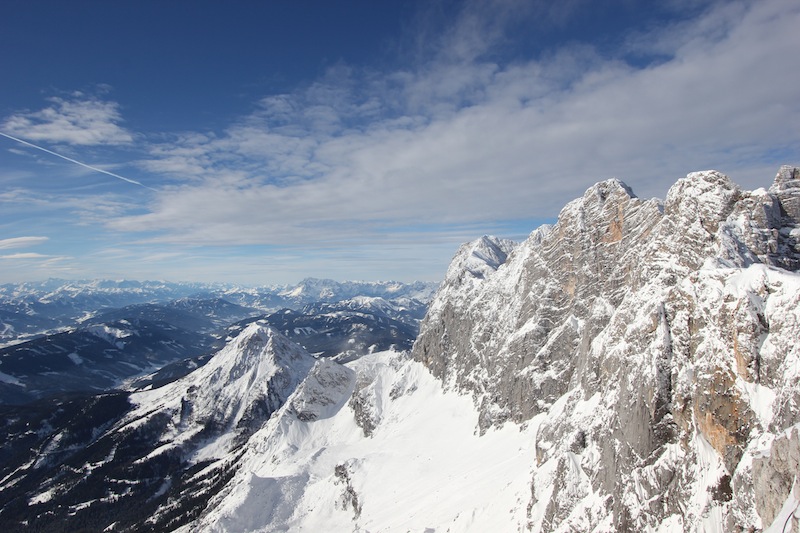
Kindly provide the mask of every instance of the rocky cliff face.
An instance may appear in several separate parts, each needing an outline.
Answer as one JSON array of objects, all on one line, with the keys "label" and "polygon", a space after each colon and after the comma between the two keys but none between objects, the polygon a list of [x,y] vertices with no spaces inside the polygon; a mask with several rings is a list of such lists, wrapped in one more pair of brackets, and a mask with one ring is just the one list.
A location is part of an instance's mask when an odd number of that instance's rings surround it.
[{"label": "rocky cliff face", "polygon": [[790,516],[792,485],[798,474],[796,434],[800,423],[800,275],[800,171],[783,166],[769,190],[744,191],[718,171],[698,172],[676,182],[663,202],[640,199],[618,179],[599,183],[563,209],[555,226],[539,228],[520,246],[485,237],[460,249],[424,321],[412,355],[450,388],[472,394],[479,409],[481,432],[509,421],[537,425],[535,460],[528,511],[531,529],[544,531],[757,530]]}]

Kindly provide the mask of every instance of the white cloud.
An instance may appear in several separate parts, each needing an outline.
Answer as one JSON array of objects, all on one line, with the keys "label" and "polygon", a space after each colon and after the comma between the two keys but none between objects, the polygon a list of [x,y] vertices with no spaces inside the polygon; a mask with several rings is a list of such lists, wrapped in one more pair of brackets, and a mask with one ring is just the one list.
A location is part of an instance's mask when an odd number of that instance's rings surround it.
[{"label": "white cloud", "polygon": [[96,145],[119,145],[128,144],[133,141],[133,134],[120,125],[122,120],[118,103],[101,100],[75,92],[70,98],[56,97],[49,98],[50,106],[37,111],[19,112],[8,117],[0,126],[0,130],[29,141],[60,143],[85,146]]},{"label": "white cloud", "polygon": [[412,220],[419,224],[457,225],[489,223],[494,220],[548,217],[594,182],[614,176],[624,179],[642,196],[663,196],[673,180],[694,170],[718,167],[746,186],[765,186],[781,161],[764,161],[765,154],[782,150],[792,153],[800,143],[800,104],[795,95],[800,82],[800,38],[794,29],[800,22],[800,7],[792,2],[774,0],[750,4],[721,4],[701,17],[648,35],[669,58],[640,69],[619,58],[603,58],[587,46],[573,46],[554,51],[541,60],[504,65],[478,60],[444,63],[440,59],[413,72],[374,73],[339,67],[304,91],[265,98],[258,110],[218,136],[184,136],[174,145],[156,145],[146,165],[185,176],[184,183],[163,189],[146,213],[112,219],[110,226],[118,230],[156,232],[155,241],[201,244],[375,243]]},{"label": "white cloud", "polygon": [[37,236],[26,236],[20,237],[0,239],[0,249],[23,248],[42,244],[48,241],[49,237]]},{"label": "white cloud", "polygon": [[37,253],[27,252],[19,253],[3,255],[0,255],[0,259],[9,260],[32,259],[41,259],[50,258],[51,256],[41,254]]},{"label": "white cloud", "polygon": [[85,268],[77,268],[71,257],[63,256],[53,256],[34,253],[18,253],[14,254],[0,255],[0,275],[5,282],[21,282],[50,277],[58,277],[62,276],[69,277],[74,276],[76,272],[90,272]]},{"label": "white cloud", "polygon": [[0,192],[0,207],[5,215],[18,218],[27,217],[35,217],[41,219],[53,218],[59,220],[67,219],[71,223],[82,225],[101,225],[110,219],[127,215],[138,210],[139,206],[131,200],[129,196],[110,194],[66,195],[57,191],[49,192],[36,191],[25,189],[14,189],[4,192]]}]

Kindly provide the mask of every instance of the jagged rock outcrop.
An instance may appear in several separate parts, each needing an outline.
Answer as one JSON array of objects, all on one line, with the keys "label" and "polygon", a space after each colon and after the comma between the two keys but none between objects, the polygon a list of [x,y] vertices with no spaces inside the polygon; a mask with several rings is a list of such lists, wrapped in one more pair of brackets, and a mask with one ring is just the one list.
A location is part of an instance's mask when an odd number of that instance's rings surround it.
[{"label": "jagged rock outcrop", "polygon": [[502,261],[485,261],[481,268],[465,264],[468,251],[495,241],[487,237],[461,248],[424,321],[413,354],[450,388],[471,393],[479,407],[481,432],[510,421],[538,425],[536,452],[538,468],[533,476],[529,509],[532,530],[629,531],[658,530],[753,530],[768,526],[788,496],[776,489],[771,497],[760,492],[765,469],[756,458],[769,453],[766,441],[800,421],[800,353],[796,341],[800,336],[800,172],[795,167],[782,167],[770,190],[745,191],[716,171],[696,172],[676,182],[663,202],[639,199],[618,179],[599,183],[563,209],[555,226],[539,228]]}]

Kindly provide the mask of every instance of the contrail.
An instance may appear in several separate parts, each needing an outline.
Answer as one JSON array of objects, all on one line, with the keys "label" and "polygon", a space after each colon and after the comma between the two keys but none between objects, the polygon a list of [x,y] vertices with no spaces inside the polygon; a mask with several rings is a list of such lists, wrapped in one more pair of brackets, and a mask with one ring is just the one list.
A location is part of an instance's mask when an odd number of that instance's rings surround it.
[{"label": "contrail", "polygon": [[0,132],[0,136],[2,136],[22,144],[42,151],[70,162],[94,171],[105,174],[129,183],[140,186],[150,190],[155,191],[157,190],[140,182],[90,165],[65,156],[45,148],[26,141],[2,132]]}]

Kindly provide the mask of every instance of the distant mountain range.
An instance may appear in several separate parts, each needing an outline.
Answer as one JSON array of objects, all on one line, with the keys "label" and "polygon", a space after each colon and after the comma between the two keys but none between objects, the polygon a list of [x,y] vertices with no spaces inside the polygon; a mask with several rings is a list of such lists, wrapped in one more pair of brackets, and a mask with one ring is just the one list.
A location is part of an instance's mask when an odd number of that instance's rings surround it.
[{"label": "distant mountain range", "polygon": [[176,379],[202,364],[213,351],[222,347],[231,333],[262,317],[319,356],[350,356],[389,348],[410,349],[435,286],[429,283],[349,282],[309,279],[294,286],[250,289],[193,284],[122,281],[56,282],[32,283],[0,286],[0,306],[6,345],[0,349],[0,403],[21,403],[65,393],[95,392],[141,387]]},{"label": "distant mountain range", "polygon": [[427,303],[432,297],[439,283],[423,282],[408,283],[392,282],[368,282],[356,281],[338,282],[333,280],[308,278],[295,285],[247,287],[224,284],[182,283],[126,280],[120,281],[100,280],[74,281],[51,279],[47,281],[0,285],[0,346],[72,326],[108,309],[116,309],[142,303],[164,303],[183,298],[199,299],[209,301],[215,298],[262,312],[273,312],[283,308],[298,310],[309,304],[336,302],[357,297],[370,297],[390,300],[407,299]]}]

